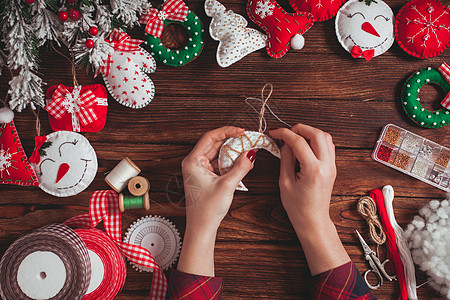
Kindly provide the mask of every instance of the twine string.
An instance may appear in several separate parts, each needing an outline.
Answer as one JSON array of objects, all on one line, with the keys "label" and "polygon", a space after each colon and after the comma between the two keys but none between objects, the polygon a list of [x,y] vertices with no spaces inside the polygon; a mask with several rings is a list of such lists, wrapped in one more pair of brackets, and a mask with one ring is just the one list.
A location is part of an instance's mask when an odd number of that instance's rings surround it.
[{"label": "twine string", "polygon": [[[362,215],[368,224],[369,226],[369,231],[371,239],[378,245],[381,245],[385,243],[386,239],[386,235],[384,231],[381,223],[378,218],[376,205],[373,199],[369,196],[363,196],[358,202],[357,209],[360,215]],[[377,247],[377,253],[378,251],[378,246]]]},{"label": "twine string", "polygon": [[73,81],[74,88],[75,87],[79,85],[76,78],[76,68],[74,60],[74,55],[73,51],[69,51],[71,52],[71,58],[69,58],[69,57],[58,50],[57,50],[53,44],[54,43],[50,43],[50,44],[54,51],[60,55],[65,58],[70,62],[71,66]]},{"label": "twine string", "polygon": [[36,119],[35,123],[35,127],[37,135],[38,136],[42,135],[41,134],[41,123],[39,117],[40,108],[38,105],[37,112],[36,111],[32,109],[32,111]]}]

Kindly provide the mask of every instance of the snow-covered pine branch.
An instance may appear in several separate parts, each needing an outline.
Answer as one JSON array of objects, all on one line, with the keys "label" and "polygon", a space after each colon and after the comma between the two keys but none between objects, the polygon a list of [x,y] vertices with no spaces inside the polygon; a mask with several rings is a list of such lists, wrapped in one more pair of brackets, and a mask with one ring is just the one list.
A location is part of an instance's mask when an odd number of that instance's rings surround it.
[{"label": "snow-covered pine branch", "polygon": [[31,107],[34,111],[36,109],[36,105],[43,107],[45,106],[44,99],[44,94],[42,88],[43,83],[41,78],[36,75],[27,67],[23,67],[17,76],[13,77],[9,83],[10,87],[9,92],[11,99],[9,102],[10,108],[19,112],[26,108],[29,103]]}]

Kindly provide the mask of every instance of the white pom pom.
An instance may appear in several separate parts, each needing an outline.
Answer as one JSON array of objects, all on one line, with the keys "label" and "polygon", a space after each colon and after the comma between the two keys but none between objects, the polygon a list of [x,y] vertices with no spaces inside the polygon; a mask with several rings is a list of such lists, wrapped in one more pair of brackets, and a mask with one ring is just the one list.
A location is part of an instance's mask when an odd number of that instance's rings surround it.
[{"label": "white pom pom", "polygon": [[4,108],[0,108],[0,124],[5,123],[9,123],[13,120],[14,116],[14,112],[8,107],[2,107]]},{"label": "white pom pom", "polygon": [[305,43],[304,37],[298,33],[291,38],[291,48],[295,50],[299,50],[303,48]]}]

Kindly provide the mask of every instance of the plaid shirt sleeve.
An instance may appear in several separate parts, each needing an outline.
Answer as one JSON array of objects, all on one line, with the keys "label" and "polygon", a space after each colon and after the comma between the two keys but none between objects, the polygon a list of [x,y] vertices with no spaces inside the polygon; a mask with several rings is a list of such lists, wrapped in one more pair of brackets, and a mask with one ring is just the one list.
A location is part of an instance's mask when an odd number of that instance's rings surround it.
[{"label": "plaid shirt sleeve", "polygon": [[168,282],[168,288],[166,298],[166,300],[184,299],[209,300],[217,300],[221,299],[223,287],[223,279],[218,277],[199,276],[182,272],[177,270],[173,270],[170,275]]},{"label": "plaid shirt sleeve", "polygon": [[319,300],[328,300],[342,299],[351,300],[355,299],[360,300],[373,300],[377,299],[372,293],[363,279],[355,265],[351,261],[338,267],[320,274],[313,276],[313,291],[314,299]]}]

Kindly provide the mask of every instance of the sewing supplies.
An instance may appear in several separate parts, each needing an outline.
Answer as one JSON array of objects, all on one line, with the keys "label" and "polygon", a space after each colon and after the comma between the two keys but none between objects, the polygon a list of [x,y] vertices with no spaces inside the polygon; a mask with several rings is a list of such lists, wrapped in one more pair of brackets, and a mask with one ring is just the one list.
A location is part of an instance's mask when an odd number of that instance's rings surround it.
[{"label": "sewing supplies", "polygon": [[404,230],[400,227],[396,221],[393,208],[394,192],[393,187],[389,185],[383,187],[382,191],[385,203],[386,211],[389,219],[394,230],[399,254],[401,260],[404,268],[406,282],[408,295],[408,299],[417,299],[417,288],[415,274],[415,269],[413,260],[409,249],[404,238]]},{"label": "sewing supplies", "polygon": [[[383,277],[390,281],[395,280],[396,276],[395,275],[391,276],[387,273],[385,269],[385,265],[390,259],[386,259],[382,264],[376,254],[368,245],[364,240],[357,230],[356,231],[362,247],[364,251],[365,259],[368,261],[371,268],[367,270],[364,274],[364,279],[369,288],[376,289],[380,287],[384,283]],[[368,280],[367,277],[369,273],[375,273],[377,280],[377,285],[371,285]]]},{"label": "sewing supplies", "polygon": [[388,217],[384,202],[384,197],[382,192],[379,188],[374,190],[370,191],[371,198],[375,201],[384,230],[386,234],[387,240],[387,256],[391,262],[395,265],[396,275],[400,291],[400,300],[407,300],[407,293],[406,280],[403,265],[400,257],[398,251],[394,229],[393,228]]},{"label": "sewing supplies", "polygon": [[91,266],[86,246],[79,236],[70,228],[61,224],[53,224],[34,231],[19,238],[7,249],[0,262],[0,295],[2,299],[45,299],[64,300],[71,299],[75,300],[82,299],[88,288],[91,275]]},{"label": "sewing supplies", "polygon": [[379,138],[372,154],[372,159],[438,188],[448,192],[450,191],[450,149],[440,145],[392,124],[388,124],[384,128]]},{"label": "sewing supplies", "polygon": [[144,208],[147,210],[151,209],[150,208],[150,199],[149,194],[147,191],[144,195],[140,196],[126,195],[122,193],[119,194],[119,207],[121,212],[124,212],[125,210],[134,209],[139,209]]},{"label": "sewing supplies", "polygon": [[384,231],[381,223],[378,217],[377,212],[376,204],[372,198],[368,196],[365,196],[360,198],[357,205],[357,209],[358,213],[364,217],[369,226],[369,230],[371,239],[377,244],[377,247],[385,243],[386,239],[386,235]]},{"label": "sewing supplies", "polygon": [[127,157],[124,157],[114,169],[108,173],[108,174],[105,178],[106,183],[118,193],[122,192],[127,186],[128,182],[131,178],[136,177],[141,171],[137,165]]},{"label": "sewing supplies", "polygon": [[150,182],[145,178],[141,176],[136,176],[131,179],[128,183],[128,189],[131,194],[135,196],[142,196],[150,190]]},{"label": "sewing supplies", "polygon": [[[145,248],[150,252],[161,269],[166,270],[173,265],[179,255],[181,247],[181,241],[179,233],[170,220],[157,216],[151,216],[151,215],[142,218],[134,222],[128,229],[123,243],[127,243]],[[147,267],[131,262],[133,267],[140,271],[152,272],[153,270]]]},{"label": "sewing supplies", "polygon": [[93,228],[91,229],[76,229],[75,232],[83,241],[86,245],[88,251],[91,264],[91,277],[89,286],[83,300],[96,300],[100,299],[105,300],[113,300],[121,290],[125,282],[126,276],[126,266],[124,258],[115,244],[103,231]]}]

